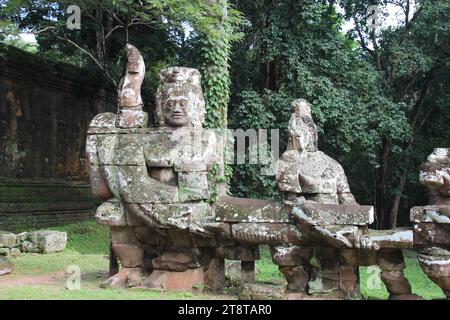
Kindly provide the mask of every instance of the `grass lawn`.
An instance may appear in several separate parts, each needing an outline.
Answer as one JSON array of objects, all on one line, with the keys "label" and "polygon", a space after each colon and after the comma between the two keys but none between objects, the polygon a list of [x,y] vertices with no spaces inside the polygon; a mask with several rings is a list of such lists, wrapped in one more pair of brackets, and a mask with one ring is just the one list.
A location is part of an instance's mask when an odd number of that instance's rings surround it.
[{"label": "grass lawn", "polygon": [[[128,289],[101,289],[98,284],[108,276],[108,240],[109,236],[107,227],[98,225],[93,221],[57,227],[53,229],[67,232],[69,240],[65,251],[60,253],[46,255],[34,254],[24,254],[12,260],[15,267],[14,271],[11,275],[0,277],[0,299],[160,299],[232,299],[237,297],[230,294],[219,295],[184,292],[164,292],[156,290]],[[413,252],[406,252],[406,274],[413,287],[413,292],[427,299],[445,298],[442,291],[426,277],[419,266]],[[366,297],[378,299],[386,299],[388,295],[386,289],[379,279],[377,269],[372,267],[360,269],[362,294]],[[272,263],[269,251],[266,247],[262,247],[261,258],[256,264],[257,272],[256,277],[258,282],[283,283],[283,278],[277,267]],[[71,274],[66,271],[74,268],[79,268],[81,275],[81,288],[76,290],[66,290],[66,283]]]}]

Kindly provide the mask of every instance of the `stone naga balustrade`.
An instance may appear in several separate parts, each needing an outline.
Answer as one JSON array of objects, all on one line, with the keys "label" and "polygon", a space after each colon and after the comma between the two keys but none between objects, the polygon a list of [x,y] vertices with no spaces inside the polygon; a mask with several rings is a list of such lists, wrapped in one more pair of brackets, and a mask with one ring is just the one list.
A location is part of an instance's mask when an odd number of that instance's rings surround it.
[{"label": "stone naga balustrade", "polygon": [[415,298],[403,273],[404,266],[402,249],[414,249],[416,242],[412,229],[398,229],[383,231],[369,230],[367,226],[373,222],[373,207],[359,205],[352,196],[343,168],[334,160],[318,150],[317,133],[308,102],[302,98],[293,102],[289,131],[288,149],[280,159],[277,176],[279,188],[286,200],[279,202],[223,196],[213,203],[209,200],[211,185],[207,174],[214,165],[223,165],[223,136],[213,130],[203,129],[205,106],[200,83],[200,73],[195,69],[176,67],[161,70],[155,113],[157,127],[148,127],[147,114],[143,111],[140,89],[145,68],[140,51],[128,44],[126,50],[128,57],[127,71],[119,89],[118,115],[111,113],[98,114],[92,121],[88,131],[87,152],[93,194],[106,201],[96,211],[97,222],[110,226],[112,251],[120,261],[122,270],[105,281],[103,287],[142,286],[156,288],[189,290],[195,287],[205,287],[219,292],[225,285],[224,259],[241,260],[242,282],[254,282],[254,263],[259,257],[258,245],[269,245],[273,261],[288,280],[286,293],[295,292],[298,298],[310,296],[348,299],[360,296],[358,267],[362,265],[378,265],[382,270],[381,277],[392,298]]}]

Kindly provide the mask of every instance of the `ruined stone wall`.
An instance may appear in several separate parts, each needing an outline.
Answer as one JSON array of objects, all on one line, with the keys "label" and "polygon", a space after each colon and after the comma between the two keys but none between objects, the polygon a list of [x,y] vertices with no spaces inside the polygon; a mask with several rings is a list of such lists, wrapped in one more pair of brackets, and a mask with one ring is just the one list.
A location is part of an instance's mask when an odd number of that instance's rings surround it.
[{"label": "ruined stone wall", "polygon": [[98,113],[116,110],[116,101],[114,92],[103,84],[99,77],[82,70],[65,65],[52,65],[34,56],[12,48],[0,47],[0,229],[8,229],[15,228],[19,225],[28,227],[54,225],[64,221],[69,222],[86,218],[95,204],[95,200],[90,196],[87,169],[85,162],[85,144],[87,127],[91,119]]}]

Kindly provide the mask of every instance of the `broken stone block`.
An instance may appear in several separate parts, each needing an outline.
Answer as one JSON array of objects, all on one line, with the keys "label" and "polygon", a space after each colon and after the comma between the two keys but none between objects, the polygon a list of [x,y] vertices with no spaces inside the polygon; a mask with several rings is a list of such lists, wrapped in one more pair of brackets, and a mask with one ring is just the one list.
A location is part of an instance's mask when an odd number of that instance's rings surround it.
[{"label": "broken stone block", "polygon": [[17,236],[21,251],[26,252],[51,253],[59,252],[64,250],[67,243],[67,233],[63,232],[47,230],[41,230],[35,231],[22,233]]},{"label": "broken stone block", "polygon": [[264,284],[252,284],[248,283],[243,286],[242,290],[239,295],[239,300],[282,300],[284,297],[285,288],[283,286]]},{"label": "broken stone block", "polygon": [[189,291],[196,290],[201,291],[204,287],[204,275],[203,268],[199,268],[195,269],[188,269],[183,272],[166,271],[160,270],[155,270],[144,280],[143,285],[148,288],[156,289]]},{"label": "broken stone block", "polygon": [[15,246],[16,244],[16,235],[10,232],[0,230],[0,247],[4,247],[11,248]]},{"label": "broken stone block", "polygon": [[0,257],[4,257],[9,258],[10,254],[10,248],[2,247],[4,248],[0,248]]}]

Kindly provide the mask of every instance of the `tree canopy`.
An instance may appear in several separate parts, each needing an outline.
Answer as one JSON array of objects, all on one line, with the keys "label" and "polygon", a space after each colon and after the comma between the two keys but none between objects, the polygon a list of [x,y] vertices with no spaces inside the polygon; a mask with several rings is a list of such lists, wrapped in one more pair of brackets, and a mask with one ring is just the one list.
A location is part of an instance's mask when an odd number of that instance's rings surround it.
[{"label": "tree canopy", "polygon": [[[384,228],[407,223],[409,207],[426,202],[424,191],[418,183],[419,165],[435,147],[448,147],[450,132],[450,23],[450,0],[276,0],[110,0],[47,1],[43,0],[0,0],[0,40],[13,42],[11,36],[22,31],[34,31],[38,44],[37,53],[55,61],[64,62],[102,71],[112,86],[117,84],[123,68],[122,48],[126,42],[131,42],[142,51],[148,69],[144,86],[144,99],[151,107],[158,80],[159,69],[169,65],[182,65],[199,68],[202,72],[207,108],[207,126],[215,127],[280,129],[281,153],[285,149],[287,123],[290,115],[290,101],[303,97],[311,102],[313,115],[319,131],[319,147],[342,164],[347,173],[352,190],[360,203],[375,205],[377,212],[377,227]],[[262,176],[258,165],[235,165],[229,188],[234,195],[252,197],[275,198],[279,196],[273,176]],[[386,14],[386,8],[396,8],[400,14],[394,26],[383,24],[377,29],[372,28],[373,18],[368,8],[375,4]],[[68,5],[77,4],[81,10],[81,29],[69,30],[66,25]],[[349,30],[343,30],[346,21],[353,22]]]}]

